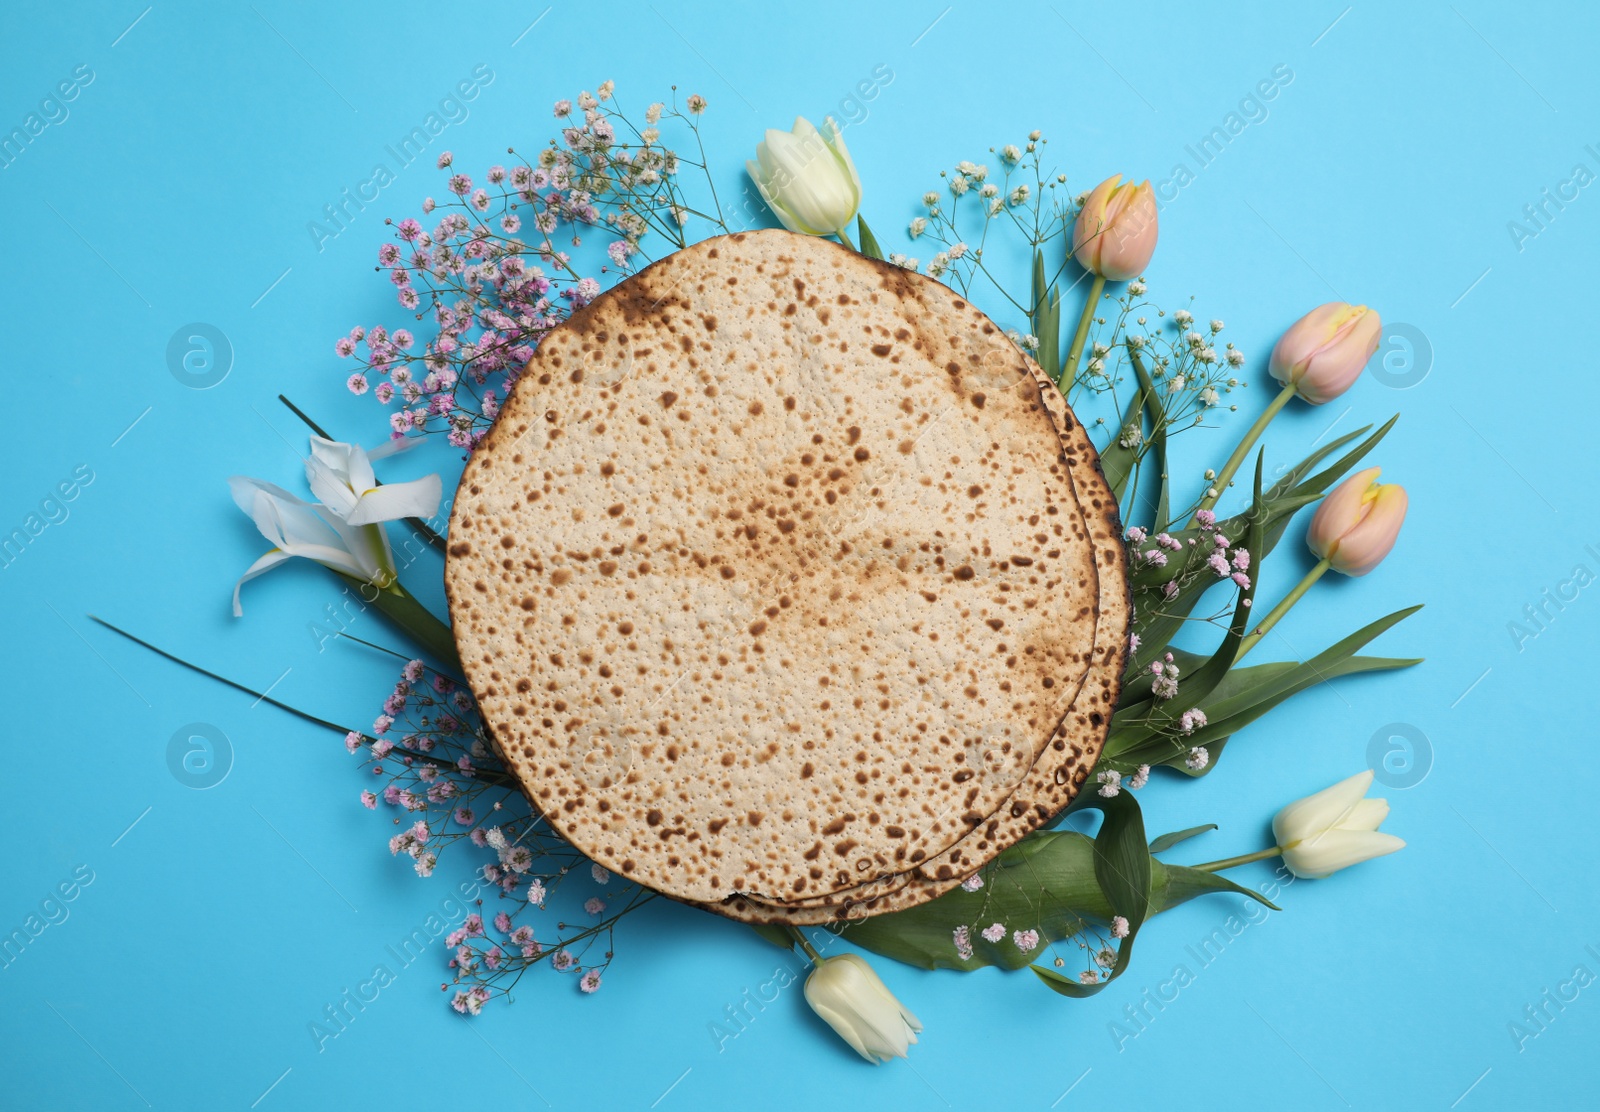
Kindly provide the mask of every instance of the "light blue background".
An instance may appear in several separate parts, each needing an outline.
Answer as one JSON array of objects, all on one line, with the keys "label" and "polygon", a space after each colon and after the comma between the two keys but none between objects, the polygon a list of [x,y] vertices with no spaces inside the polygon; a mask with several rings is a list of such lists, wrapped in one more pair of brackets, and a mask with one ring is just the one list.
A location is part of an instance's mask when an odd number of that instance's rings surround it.
[{"label": "light blue background", "polygon": [[[1594,671],[1600,605],[1586,589],[1519,648],[1506,626],[1583,564],[1600,573],[1592,443],[1600,390],[1590,365],[1600,199],[1589,187],[1519,248],[1506,226],[1583,164],[1600,173],[1599,10],[1582,4],[1033,4],[609,5],[544,11],[544,4],[131,3],[7,6],[0,129],[13,128],[80,63],[96,78],[0,177],[9,237],[0,276],[8,387],[0,531],[9,532],[81,464],[95,479],[0,577],[11,710],[0,931],[10,932],[80,864],[95,880],[0,976],[0,1103],[9,1109],[437,1107],[465,1096],[513,1108],[1056,1107],[1520,1108],[1594,1103],[1600,986],[1587,988],[1521,1049],[1507,1027],[1582,964],[1600,974]],[[1163,777],[1142,795],[1153,829],[1222,823],[1180,861],[1255,849],[1276,806],[1364,767],[1369,739],[1387,723],[1410,723],[1430,739],[1430,775],[1389,795],[1405,852],[1323,882],[1300,882],[1204,970],[1186,952],[1238,910],[1237,899],[1204,899],[1151,923],[1129,976],[1087,1003],[1055,998],[1028,976],[928,974],[879,959],[876,967],[928,1025],[909,1062],[869,1069],[831,1036],[791,988],[720,1050],[707,1028],[784,959],[744,928],[664,903],[624,923],[604,989],[591,999],[553,973],[529,977],[519,1001],[468,1024],[437,993],[443,960],[416,963],[320,1052],[307,1026],[437,907],[451,879],[420,882],[384,851],[385,824],[353,802],[362,781],[336,739],[119,641],[86,620],[95,611],[300,705],[355,724],[371,719],[389,667],[306,633],[338,592],[318,568],[281,571],[247,589],[245,619],[230,619],[227,592],[262,546],[222,483],[241,471],[297,487],[302,430],[274,399],[285,390],[346,438],[380,439],[378,407],[345,394],[331,340],[352,325],[400,317],[372,262],[385,215],[410,216],[440,176],[418,161],[321,252],[305,228],[480,62],[496,77],[440,141],[472,172],[546,139],[551,101],[613,76],[630,103],[701,91],[718,179],[732,192],[761,129],[830,111],[879,63],[895,76],[846,134],[867,188],[866,212],[889,248],[940,169],[1043,127],[1076,189],[1117,170],[1160,180],[1280,62],[1295,79],[1164,211],[1151,294],[1225,319],[1258,381],[1275,335],[1305,309],[1336,296],[1370,303],[1431,341],[1431,373],[1403,392],[1368,377],[1327,408],[1293,405],[1269,436],[1269,467],[1291,461],[1317,439],[1404,411],[1376,460],[1411,492],[1412,514],[1393,559],[1370,578],[1318,588],[1261,653],[1311,652],[1370,618],[1419,600],[1429,607],[1377,644],[1424,667],[1316,688],[1235,739],[1219,775],[1194,784]],[[168,337],[196,320],[222,328],[235,352],[231,374],[211,390],[188,389],[167,372]],[[167,770],[168,737],[196,720],[220,727],[234,749],[230,775],[211,790],[185,788]],[[1120,1050],[1108,1025],[1181,962],[1197,979]],[[1232,442],[1227,430],[1177,440],[1177,468],[1193,479]],[[1299,576],[1295,557],[1268,569],[1269,597]],[[412,583],[438,606],[437,565],[423,563]],[[1260,389],[1245,392],[1240,419],[1266,403]],[[385,472],[406,477],[431,465],[406,459]],[[353,632],[393,638],[369,616]]]}]

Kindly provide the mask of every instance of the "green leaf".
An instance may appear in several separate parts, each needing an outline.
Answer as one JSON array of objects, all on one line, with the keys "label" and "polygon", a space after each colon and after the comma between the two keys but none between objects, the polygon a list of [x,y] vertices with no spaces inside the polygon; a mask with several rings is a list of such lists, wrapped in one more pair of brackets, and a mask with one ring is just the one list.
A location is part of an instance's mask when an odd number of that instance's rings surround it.
[{"label": "green leaf", "polygon": [[1094,843],[1094,875],[1109,908],[1128,920],[1128,932],[1118,947],[1116,959],[1109,973],[1093,984],[1085,984],[1038,965],[1028,967],[1052,990],[1067,997],[1082,998],[1095,995],[1123,974],[1131,962],[1137,935],[1151,909],[1153,859],[1149,852],[1140,809],[1131,792],[1125,791],[1109,798],[1096,796],[1092,804],[1104,813],[1104,821]]},{"label": "green leaf", "polygon": [[1221,875],[1182,866],[1168,866],[1164,877],[1165,886],[1158,894],[1162,910],[1181,904],[1200,895],[1222,892],[1244,895],[1273,910],[1282,910],[1260,893],[1244,887]]},{"label": "green leaf", "polygon": [[1121,502],[1132,472],[1136,469],[1139,459],[1139,449],[1124,447],[1121,442],[1125,430],[1131,427],[1142,428],[1143,393],[1142,388],[1130,402],[1122,423],[1112,434],[1110,441],[1100,452],[1102,470],[1114,498]]},{"label": "green leaf", "polygon": [[787,927],[768,923],[749,924],[755,933],[766,941],[783,950],[792,950],[794,946],[794,940]]},{"label": "green leaf", "polygon": [[1218,828],[1215,823],[1192,827],[1160,836],[1150,843],[1149,851],[1152,855],[1169,849],[1191,838]]},{"label": "green leaf", "polygon": [[[1233,617],[1221,644],[1205,662],[1191,671],[1180,666],[1179,698],[1167,704],[1157,704],[1153,697],[1116,712],[1105,751],[1117,757],[1149,737],[1170,737],[1176,729],[1178,720],[1187,709],[1202,705],[1233,668],[1250,616],[1256,588],[1260,578],[1258,565],[1247,586],[1239,592]],[[1265,515],[1261,482],[1265,451],[1259,453],[1254,477],[1252,511],[1249,516],[1250,526],[1244,539],[1246,549],[1254,554],[1262,549]]]},{"label": "green leaf", "polygon": [[[1032,834],[985,866],[979,873],[985,883],[976,892],[957,887],[941,897],[909,909],[833,925],[846,940],[893,959],[926,969],[943,968],[969,971],[990,966],[1014,970],[1028,964],[1030,959],[1013,944],[1009,934],[993,944],[982,938],[980,929],[994,922],[1038,930],[1045,945],[1078,934],[1092,923],[1108,923],[1112,912],[1095,878],[1093,839],[1076,831],[1045,831]],[[967,925],[974,956],[963,960],[954,948],[953,931]]]},{"label": "green leaf", "polygon": [[1149,450],[1153,456],[1157,472],[1158,491],[1155,514],[1152,524],[1153,530],[1163,530],[1170,524],[1168,458],[1168,419],[1157,389],[1135,347],[1129,344],[1127,350],[1143,393],[1144,403],[1150,420],[1151,430]]},{"label": "green leaf", "polygon": [[858,237],[860,245],[860,253],[875,259],[886,261],[886,257],[875,237],[868,226],[863,215],[858,214]]}]

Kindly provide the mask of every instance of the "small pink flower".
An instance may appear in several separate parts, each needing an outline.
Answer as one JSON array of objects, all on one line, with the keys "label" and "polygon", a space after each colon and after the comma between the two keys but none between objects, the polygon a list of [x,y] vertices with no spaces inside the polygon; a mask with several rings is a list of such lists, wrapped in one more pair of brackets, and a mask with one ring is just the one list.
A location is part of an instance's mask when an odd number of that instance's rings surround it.
[{"label": "small pink flower", "polygon": [[601,899],[597,897],[592,897],[584,903],[585,911],[592,916],[598,916],[605,910],[606,906],[605,902]]},{"label": "small pink flower", "polygon": [[363,790],[360,797],[363,805],[369,809],[376,809],[377,797],[372,791]]},{"label": "small pink flower", "polygon": [[985,883],[981,873],[974,873],[963,881],[960,886],[964,891],[971,892],[977,891],[983,887]]},{"label": "small pink flower", "polygon": [[1032,952],[1039,944],[1039,933],[1035,930],[1020,930],[1013,932],[1012,939],[1015,946],[1024,953]]},{"label": "small pink flower", "polygon": [[601,975],[598,970],[592,969],[584,973],[580,979],[579,986],[584,993],[594,993],[601,985]]},{"label": "small pink flower", "polygon": [[1119,939],[1127,937],[1129,933],[1129,922],[1124,916],[1117,915],[1112,917],[1111,926],[1111,932],[1113,937]]},{"label": "small pink flower", "polygon": [[991,943],[998,942],[1005,934],[1005,928],[1001,923],[995,922],[981,932],[982,937],[987,941]]}]

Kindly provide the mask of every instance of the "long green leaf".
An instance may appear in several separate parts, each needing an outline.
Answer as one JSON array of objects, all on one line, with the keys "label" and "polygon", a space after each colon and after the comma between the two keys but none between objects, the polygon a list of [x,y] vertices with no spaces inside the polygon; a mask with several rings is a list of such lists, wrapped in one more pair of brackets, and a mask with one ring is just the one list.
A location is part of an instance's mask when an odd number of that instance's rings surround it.
[{"label": "long green leaf", "polygon": [[882,261],[887,261],[884,252],[867,224],[863,215],[858,213],[858,237],[860,245],[860,253]]},{"label": "long green leaf", "polygon": [[1067,978],[1052,969],[1035,964],[1029,967],[1051,991],[1070,997],[1083,998],[1096,994],[1123,974],[1131,962],[1138,932],[1151,911],[1152,875],[1153,859],[1150,855],[1141,812],[1131,793],[1126,791],[1108,798],[1100,796],[1095,804],[1104,814],[1104,821],[1094,843],[1094,877],[1113,913],[1122,915],[1128,922],[1128,932],[1118,947],[1115,962],[1107,975],[1090,984]]},{"label": "long green leaf", "polygon": [[1140,447],[1126,447],[1121,442],[1126,430],[1132,427],[1142,429],[1143,393],[1142,388],[1130,402],[1121,426],[1113,432],[1111,439],[1100,452],[1102,470],[1113,496],[1121,503],[1131,475],[1136,468],[1140,457]]},{"label": "long green leaf", "polygon": [[1193,827],[1160,836],[1150,843],[1149,850],[1152,855],[1162,852],[1198,835],[1217,829],[1217,824],[1213,823]]},{"label": "long green leaf", "polygon": [[1150,450],[1156,469],[1158,494],[1152,528],[1156,530],[1166,529],[1170,523],[1170,489],[1168,459],[1168,418],[1156,387],[1136,349],[1130,342],[1126,349],[1142,390],[1145,405],[1151,425]]}]

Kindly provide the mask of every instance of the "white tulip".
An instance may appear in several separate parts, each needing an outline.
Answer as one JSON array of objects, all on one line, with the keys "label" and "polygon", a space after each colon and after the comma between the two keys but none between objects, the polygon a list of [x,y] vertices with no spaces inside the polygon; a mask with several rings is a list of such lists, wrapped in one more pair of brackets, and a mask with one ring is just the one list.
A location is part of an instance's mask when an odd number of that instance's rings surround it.
[{"label": "white tulip", "polygon": [[852,953],[818,960],[804,987],[804,994],[812,1009],[862,1056],[876,1065],[893,1057],[906,1057],[908,1046],[917,1042],[916,1032],[923,1030],[920,1021],[894,997],[867,962]]},{"label": "white tulip", "polygon": [[309,484],[322,503],[312,504],[271,483],[237,476],[228,480],[235,501],[274,547],[247,570],[236,585],[233,598],[233,615],[241,617],[240,589],[244,583],[294,557],[308,558],[341,573],[385,589],[395,582],[396,572],[391,545],[381,523],[410,516],[430,516],[437,512],[442,492],[440,477],[436,474],[414,481],[378,486],[368,454],[361,447],[313,437],[306,469]]},{"label": "white tulip", "polygon": [[757,148],[757,158],[745,164],[761,195],[786,229],[816,236],[843,234],[856,215],[861,201],[861,183],[837,124],[831,117],[826,118],[821,132],[805,118],[797,117],[791,133],[770,128]]},{"label": "white tulip", "polygon": [[1364,799],[1374,777],[1369,769],[1283,808],[1273,820],[1274,836],[1287,866],[1299,878],[1322,878],[1349,866],[1402,849],[1406,843],[1398,837],[1377,831],[1390,810],[1386,799]]}]

